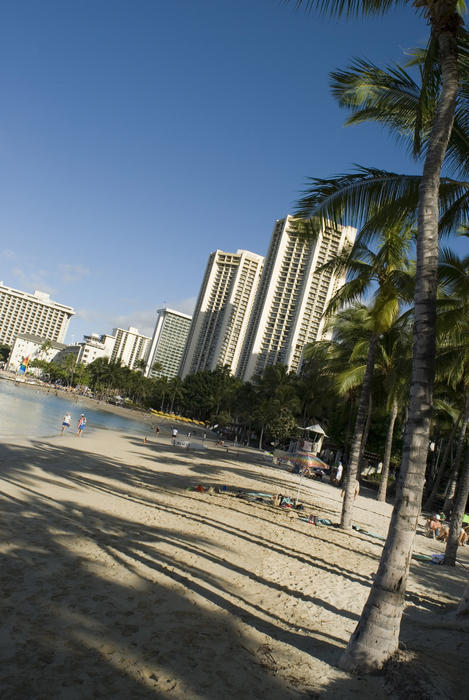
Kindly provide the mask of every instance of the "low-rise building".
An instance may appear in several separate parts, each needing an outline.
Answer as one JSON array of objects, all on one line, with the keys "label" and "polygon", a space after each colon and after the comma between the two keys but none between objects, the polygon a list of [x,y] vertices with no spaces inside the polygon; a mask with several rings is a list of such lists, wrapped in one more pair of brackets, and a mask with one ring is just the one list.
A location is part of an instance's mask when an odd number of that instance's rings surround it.
[{"label": "low-rise building", "polygon": [[34,359],[43,360],[49,362],[56,359],[59,354],[64,352],[69,346],[55,341],[52,341],[47,338],[25,333],[17,334],[11,350],[8,362],[8,369],[17,372],[25,363],[29,366]]},{"label": "low-rise building", "polygon": [[78,353],[77,362],[83,364],[89,364],[99,358],[106,358],[110,359],[115,346],[116,336],[105,334],[100,335],[93,333],[92,334],[85,336],[83,342],[79,343],[80,348]]}]

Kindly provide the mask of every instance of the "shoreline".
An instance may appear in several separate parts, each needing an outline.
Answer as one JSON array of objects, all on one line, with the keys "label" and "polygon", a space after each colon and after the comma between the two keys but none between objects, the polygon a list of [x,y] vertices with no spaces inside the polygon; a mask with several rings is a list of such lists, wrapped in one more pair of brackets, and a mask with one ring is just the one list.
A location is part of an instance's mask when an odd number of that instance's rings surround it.
[{"label": "shoreline", "polygon": [[[0,370],[0,380],[7,381],[13,383],[18,387],[23,387],[30,390],[36,391],[40,391],[45,394],[52,394],[56,393],[57,397],[76,402],[76,404],[92,409],[103,411],[129,419],[145,423],[153,422],[167,428],[170,424],[175,423],[179,425],[192,426],[196,429],[203,430],[202,426],[187,420],[169,419],[165,417],[154,414],[149,409],[137,408],[130,408],[123,406],[117,406],[101,400],[76,394],[63,388],[58,388],[40,383],[15,382],[15,376],[4,370]],[[206,433],[211,435],[211,430],[205,429]]]}]

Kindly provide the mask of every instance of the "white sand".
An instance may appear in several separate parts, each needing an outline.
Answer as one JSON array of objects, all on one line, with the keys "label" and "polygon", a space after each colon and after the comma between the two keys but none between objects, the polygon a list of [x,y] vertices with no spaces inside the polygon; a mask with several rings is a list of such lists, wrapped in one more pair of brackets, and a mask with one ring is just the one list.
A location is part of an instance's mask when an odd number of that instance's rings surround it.
[{"label": "white sand", "polygon": [[[335,666],[362,610],[383,544],[367,536],[303,523],[294,514],[259,503],[250,503],[228,494],[198,493],[184,489],[201,483],[296,496],[297,477],[266,464],[252,451],[237,455],[218,450],[191,452],[172,447],[166,437],[147,445],[108,431],[89,431],[81,440],[72,435],[0,445],[2,560],[0,578],[3,597],[0,678],[0,698],[140,698],[217,699],[362,698],[402,697],[383,676],[351,677]],[[455,633],[449,612],[462,594],[467,570],[413,562],[402,637],[409,652],[434,680],[435,697],[467,698],[468,631],[462,622]],[[307,510],[337,522],[341,503],[338,488],[307,480],[302,493]],[[375,532],[386,535],[391,506],[377,503],[372,494],[357,499],[356,522]],[[417,536],[416,552],[444,552],[443,544]],[[469,568],[468,546],[459,552],[461,561]]]}]

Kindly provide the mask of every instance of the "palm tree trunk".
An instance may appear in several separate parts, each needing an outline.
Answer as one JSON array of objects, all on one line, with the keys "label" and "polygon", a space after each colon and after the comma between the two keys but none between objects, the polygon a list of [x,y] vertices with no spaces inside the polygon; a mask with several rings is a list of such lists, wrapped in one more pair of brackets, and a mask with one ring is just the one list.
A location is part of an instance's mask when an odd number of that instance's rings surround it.
[{"label": "palm tree trunk", "polygon": [[427,512],[431,510],[435,499],[439,489],[442,477],[445,471],[449,456],[451,452],[455,436],[463,414],[461,411],[453,427],[447,442],[440,466],[439,466],[437,474],[430,493],[423,507],[423,511]]},{"label": "palm tree trunk", "polygon": [[361,468],[363,460],[363,456],[365,451],[368,440],[371,424],[372,413],[373,403],[373,398],[370,390],[367,416],[365,426],[363,433],[360,448],[359,463],[359,470],[358,474],[361,479]]},{"label": "palm tree trunk", "polygon": [[444,564],[451,566],[455,566],[459,535],[464,514],[469,494],[469,447],[468,447],[463,467],[459,481],[451,519],[450,531],[445,552]]},{"label": "palm tree trunk", "polygon": [[352,421],[354,410],[355,403],[353,397],[350,400],[350,407],[348,415],[346,431],[344,443],[344,450],[342,456],[342,460],[345,464],[348,462],[349,452],[349,442],[351,433],[352,425]]},{"label": "palm tree trunk", "polygon": [[391,413],[389,421],[385,444],[385,447],[381,477],[377,498],[378,501],[386,501],[386,495],[388,482],[391,453],[395,422],[398,414],[398,403],[396,398],[394,398],[392,405]]},{"label": "palm tree trunk", "polygon": [[436,19],[435,13],[444,11],[443,3],[438,0],[428,7],[433,31],[437,32],[442,83],[441,93],[431,129],[419,192],[416,281],[414,299],[414,337],[409,409],[404,438],[402,457],[395,504],[387,538],[376,576],[359,622],[340,661],[341,667],[347,670],[370,671],[379,669],[397,650],[407,579],[424,484],[431,417],[434,373],[438,244],[438,196],[441,170],[452,127],[458,87],[457,44],[456,37],[460,19],[453,3],[446,8],[446,21],[441,25],[441,16]]},{"label": "palm tree trunk", "polygon": [[456,487],[465,439],[469,417],[469,392],[465,399],[465,403],[463,419],[458,440],[456,454],[455,458],[449,478],[443,510],[447,515],[451,509],[456,489]]},{"label": "palm tree trunk", "polygon": [[366,420],[374,368],[378,344],[378,335],[373,335],[370,340],[367,361],[364,378],[361,391],[350,455],[346,478],[345,490],[341,521],[341,529],[352,530],[352,523],[353,507],[355,495],[355,484],[357,477],[362,441]]},{"label": "palm tree trunk", "polygon": [[463,595],[459,603],[456,613],[458,615],[465,615],[469,614],[469,581],[468,581],[464,590]]},{"label": "palm tree trunk", "polygon": [[264,423],[261,428],[261,430],[259,440],[259,447],[260,451],[262,449],[262,445],[264,430]]}]

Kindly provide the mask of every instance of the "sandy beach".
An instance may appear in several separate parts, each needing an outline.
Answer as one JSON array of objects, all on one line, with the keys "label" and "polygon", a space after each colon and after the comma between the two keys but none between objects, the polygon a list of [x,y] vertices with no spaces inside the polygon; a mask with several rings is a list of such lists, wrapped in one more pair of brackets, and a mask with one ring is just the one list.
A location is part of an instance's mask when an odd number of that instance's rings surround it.
[{"label": "sandy beach", "polygon": [[[80,439],[70,435],[0,444],[2,633],[1,638],[0,695],[3,699],[164,698],[217,700],[223,698],[286,700],[297,698],[467,698],[469,626],[451,617],[469,571],[469,546],[459,550],[460,566],[450,569],[424,562],[413,561],[402,631],[402,665],[386,675],[353,677],[337,669],[338,658],[357,622],[378,563],[383,542],[372,537],[302,522],[296,513],[236,497],[238,490],[295,495],[299,478],[265,462],[256,451],[188,450],[172,446],[166,436],[146,444],[135,436],[97,430]],[[341,503],[339,490],[329,484],[305,480],[301,498],[305,511],[338,522]],[[357,498],[356,524],[385,536],[392,506],[374,501],[374,494],[365,492]],[[444,545],[418,534],[415,550],[421,553],[444,552]],[[212,492],[188,490],[199,485],[216,487]]]}]

